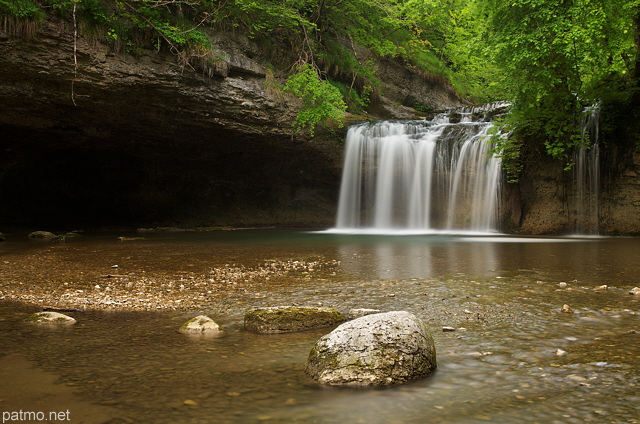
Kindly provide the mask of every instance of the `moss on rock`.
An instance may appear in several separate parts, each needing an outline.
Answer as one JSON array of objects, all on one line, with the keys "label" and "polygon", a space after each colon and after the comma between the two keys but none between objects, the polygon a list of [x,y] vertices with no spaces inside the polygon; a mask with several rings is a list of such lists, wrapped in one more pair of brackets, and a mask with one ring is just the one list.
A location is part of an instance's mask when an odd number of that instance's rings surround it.
[{"label": "moss on rock", "polygon": [[368,315],[343,324],[330,333],[321,338],[312,348],[308,358],[305,371],[313,379],[324,384],[342,386],[383,386],[406,382],[430,375],[437,367],[435,346],[431,335],[425,323],[414,315],[403,311]]},{"label": "moss on rock", "polygon": [[26,319],[27,322],[31,322],[39,324],[75,324],[76,320],[69,316],[57,312],[49,311],[40,312],[33,314]]},{"label": "moss on rock", "polygon": [[313,307],[282,306],[280,307],[271,307],[254,309],[246,312],[244,318],[245,329],[260,334],[271,334],[293,332],[336,325],[344,321],[344,316],[333,308]]}]

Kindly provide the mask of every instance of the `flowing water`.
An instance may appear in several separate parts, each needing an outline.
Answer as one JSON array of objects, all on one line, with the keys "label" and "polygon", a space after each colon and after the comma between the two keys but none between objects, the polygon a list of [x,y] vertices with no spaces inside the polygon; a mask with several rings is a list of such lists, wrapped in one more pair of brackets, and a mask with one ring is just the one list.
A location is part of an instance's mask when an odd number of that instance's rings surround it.
[{"label": "flowing water", "polygon": [[373,122],[350,127],[347,135],[336,230],[341,231],[367,231],[371,232],[452,230],[495,231],[501,182],[500,159],[492,154],[492,146],[487,137],[492,126],[489,112],[504,108],[504,104],[493,104],[483,107],[463,109],[455,112],[453,123],[450,114],[439,114],[431,121]]},{"label": "flowing water", "polygon": [[576,234],[595,235],[599,234],[600,194],[600,162],[599,139],[599,106],[586,108],[582,118],[581,128],[582,126],[581,143],[576,149],[573,156],[573,190],[575,209],[575,220],[574,229]]},{"label": "flowing water", "polygon": [[[639,238],[546,238],[501,236],[409,235],[405,236],[347,235],[316,232],[270,230],[247,230],[145,235],[144,239],[121,242],[113,235],[89,235],[62,243],[28,243],[16,234],[0,245],[0,410],[3,414],[18,411],[69,412],[70,422],[99,423],[456,423],[640,423],[640,300],[627,292],[640,284]],[[267,336],[244,332],[242,320],[245,309],[286,304],[332,306],[343,312],[355,307],[411,311],[426,321],[433,331],[438,354],[438,369],[433,376],[410,384],[383,389],[354,390],[319,387],[305,377],[303,365],[314,342],[331,329]],[[59,329],[38,327],[23,320],[40,307],[37,296],[22,304],[8,299],[18,286],[21,293],[56,292],[61,287],[89,292],[96,286],[127,290],[130,285],[103,274],[116,273],[131,280],[184,282],[185,301],[197,299],[198,308],[141,311],[89,310],[68,313],[79,321],[75,326]],[[249,279],[226,274],[222,285],[197,288],[214,292],[207,298],[188,292],[190,280],[213,285],[212,269],[243,266],[256,271],[268,261],[314,264],[293,268],[285,274]],[[213,339],[190,337],[176,331],[183,322],[200,312],[208,314],[223,326],[226,336]],[[566,303],[574,313],[559,312]]]}]

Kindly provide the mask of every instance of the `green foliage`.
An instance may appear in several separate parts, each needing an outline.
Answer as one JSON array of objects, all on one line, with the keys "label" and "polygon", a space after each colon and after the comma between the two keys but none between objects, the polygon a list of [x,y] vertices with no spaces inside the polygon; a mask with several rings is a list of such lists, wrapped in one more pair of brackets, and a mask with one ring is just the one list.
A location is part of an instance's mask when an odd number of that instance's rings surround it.
[{"label": "green foliage", "polygon": [[434,109],[430,106],[422,104],[416,104],[412,107],[415,109],[423,113],[430,113],[434,112]]},{"label": "green foliage", "polygon": [[505,123],[512,136],[498,144],[505,148],[505,166],[510,166],[509,160],[519,161],[517,150],[523,148],[525,140],[539,141],[549,156],[563,161],[569,168],[572,150],[581,142],[580,121],[583,108],[604,98],[613,98],[628,89],[638,53],[633,37],[633,22],[637,0],[522,0],[476,0],[476,11],[486,16],[486,27],[477,32],[486,47],[483,59],[494,63],[502,76],[492,79],[502,91],[503,98],[512,102],[511,112]]},{"label": "green foliage", "polygon": [[294,125],[298,130],[308,127],[312,136],[314,135],[314,129],[317,124],[322,123],[326,123],[331,120],[335,121],[341,126],[347,106],[343,100],[341,93],[335,86],[320,78],[315,68],[309,64],[305,64],[287,79],[285,90],[291,93],[304,102],[298,114]]},{"label": "green foliage", "polygon": [[[187,50],[194,49],[209,49],[211,45],[209,40],[205,33],[194,27],[192,22],[181,18],[182,17],[169,7],[158,7],[158,3],[153,1],[125,1],[117,0],[116,3],[120,9],[120,17],[131,22],[136,30],[149,31],[155,31],[160,38],[169,45],[170,48]],[[157,49],[163,46],[156,43]]]},{"label": "green foliage", "polygon": [[213,1],[201,1],[203,7],[214,6],[216,14],[210,17],[216,22],[231,22],[234,27],[244,27],[251,36],[263,35],[268,34],[274,36],[291,36],[296,35],[303,31],[314,31],[316,27],[308,18],[309,12],[318,6],[315,0],[287,0],[279,2],[268,0],[231,0],[224,2]]},{"label": "green foliage", "polygon": [[503,124],[512,137],[497,140],[506,167],[512,161],[519,164],[525,139],[533,140],[552,157],[568,162],[571,150],[580,140],[580,115],[584,106],[600,100],[620,102],[638,92],[640,39],[635,41],[634,35],[640,33],[640,0],[218,0],[0,0],[0,15],[27,21],[42,19],[44,11],[69,17],[74,10],[78,21],[97,29],[115,49],[134,53],[144,48],[171,51],[186,65],[192,58],[203,58],[202,63],[213,60],[215,54],[207,33],[208,28],[232,30],[258,40],[269,40],[265,51],[275,51],[288,44],[295,56],[293,62],[303,66],[283,65],[274,73],[291,73],[285,88],[305,103],[295,123],[298,129],[333,120],[340,121],[346,108],[357,113],[366,108],[373,93],[380,88],[374,63],[378,57],[396,57],[428,74],[451,80],[458,92],[479,102],[505,100],[512,102],[511,112]]},{"label": "green foliage", "polygon": [[18,19],[19,20],[38,21],[44,18],[45,14],[44,13],[35,1],[29,0],[0,0],[0,16],[5,16]]},{"label": "green foliage", "polygon": [[369,85],[366,85],[359,91],[352,87],[345,84],[333,81],[330,81],[330,84],[337,88],[342,96],[347,106],[347,110],[352,113],[362,113],[370,103],[371,99],[371,95],[373,92],[373,87]]}]

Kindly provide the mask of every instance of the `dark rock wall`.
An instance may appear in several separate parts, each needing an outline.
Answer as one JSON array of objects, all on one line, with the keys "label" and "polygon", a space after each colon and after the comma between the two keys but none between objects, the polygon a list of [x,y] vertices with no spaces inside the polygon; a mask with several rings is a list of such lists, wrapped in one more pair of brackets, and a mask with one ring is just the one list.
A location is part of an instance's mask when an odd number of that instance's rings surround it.
[{"label": "dark rock wall", "polygon": [[[243,34],[213,34],[217,60],[197,70],[177,63],[173,55],[144,50],[135,56],[112,53],[109,47],[80,32],[74,59],[74,38],[68,22],[48,20],[30,40],[0,33],[0,225],[82,227],[160,225],[208,226],[213,225],[298,225],[331,226],[334,219],[342,163],[343,131],[321,133],[313,139],[305,134],[293,133],[291,126],[300,104],[278,89],[276,83],[284,83],[264,68],[269,59]],[[458,106],[461,102],[450,87],[430,84],[423,90],[424,102],[434,108]],[[401,99],[384,97],[385,107],[379,109],[377,117],[387,118],[409,113]],[[397,64],[386,66],[397,69],[397,83],[419,86],[422,76]],[[391,95],[406,89],[390,84],[385,87]],[[287,52],[278,52],[277,62],[287,61]]]},{"label": "dark rock wall", "polygon": [[[329,226],[333,224],[340,179],[344,131],[322,133],[312,139],[304,134],[294,134],[291,127],[300,104],[277,88],[278,79],[264,68],[267,60],[256,45],[239,34],[214,34],[217,60],[197,69],[179,65],[174,56],[146,50],[136,55],[112,54],[109,47],[79,33],[74,66],[74,38],[68,22],[48,20],[30,40],[0,33],[0,225],[84,227],[158,225],[206,226],[215,225],[300,225]],[[450,87],[431,85],[421,93],[429,98],[421,103],[447,108],[461,104]],[[400,99],[384,99],[392,105],[380,109],[378,117],[386,118],[408,113]],[[412,86],[419,86],[421,75],[407,73],[396,63],[399,84],[405,84],[413,76]],[[392,94],[400,89],[390,84],[384,88]],[[279,60],[286,61],[287,52],[279,52]]]},{"label": "dark rock wall", "polygon": [[[564,170],[564,164],[560,161],[553,160],[539,152],[530,151],[528,155],[522,176],[517,184],[507,184],[503,190],[502,209],[502,228],[508,232],[530,234],[575,234],[578,217],[576,194],[572,172]],[[605,151],[601,156],[601,170],[600,191],[597,216],[589,215],[581,218],[593,223],[593,228],[588,228],[586,234],[617,235],[640,235],[640,154],[627,149],[612,155]],[[625,157],[621,162],[620,157]]]},{"label": "dark rock wall", "polygon": [[[81,34],[77,41],[77,70],[74,65],[74,39],[67,23],[48,20],[31,40],[0,33],[0,225],[45,226],[69,230],[81,227],[170,225],[187,226],[250,225],[333,226],[341,172],[344,131],[320,132],[314,139],[290,129],[300,104],[276,88],[284,82],[265,70],[268,59],[255,44],[240,34],[215,34],[214,43],[221,59],[202,70],[179,65],[172,55],[146,50],[135,56],[112,53],[109,47]],[[538,234],[572,232],[571,191],[561,164],[531,156],[520,184],[506,186],[503,202],[504,229],[508,231]],[[378,63],[382,86],[369,111],[371,119],[413,118],[416,111],[409,106],[438,110],[460,106],[463,102],[449,85],[386,58]],[[602,233],[640,234],[640,155],[636,154],[612,177],[603,182],[600,229]],[[279,52],[278,62],[287,62],[287,52]]]},{"label": "dark rock wall", "polygon": [[339,175],[339,142],[323,140],[315,144],[289,134],[296,109],[266,93],[264,66],[239,51],[241,47],[251,48],[249,41],[235,36],[225,62],[205,74],[178,66],[174,57],[147,51],[136,57],[111,54],[108,47],[79,37],[76,73],[73,61],[73,38],[62,22],[47,22],[33,40],[0,36],[0,223],[20,225],[136,225],[173,224],[196,225],[245,224],[325,224],[333,214],[335,185]]},{"label": "dark rock wall", "polygon": [[629,234],[640,235],[640,153],[635,152],[628,155],[631,160],[614,179],[605,180],[603,186],[603,196],[600,211],[600,228],[603,233],[616,235],[623,234]]}]

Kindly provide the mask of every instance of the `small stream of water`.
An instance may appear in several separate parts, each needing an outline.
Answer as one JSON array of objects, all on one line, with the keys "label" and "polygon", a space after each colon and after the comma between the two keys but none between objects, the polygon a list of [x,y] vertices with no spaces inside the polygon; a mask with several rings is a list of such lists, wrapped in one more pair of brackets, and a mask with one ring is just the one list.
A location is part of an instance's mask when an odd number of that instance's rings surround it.
[{"label": "small stream of water", "polygon": [[[0,303],[0,411],[69,410],[71,422],[100,423],[408,423],[640,423],[640,300],[627,292],[640,284],[639,238],[539,238],[533,237],[426,235],[400,236],[349,235],[277,230],[147,235],[146,239],[119,243],[114,235],[90,235],[62,244],[27,243],[9,240],[0,244],[0,290],[6,293]],[[334,389],[317,386],[304,375],[304,364],[312,344],[330,329],[283,335],[257,335],[243,331],[242,316],[249,307],[294,304],[332,306],[345,313],[355,307],[413,311],[433,329],[438,355],[438,371],[431,377],[406,385],[377,390]],[[6,291],[17,284],[55,288],[70,281],[82,288],[105,283],[101,276],[118,263],[118,273],[179,280],[209,275],[212,268],[233,264],[252,267],[267,260],[306,260],[328,265],[245,284],[234,280],[195,309],[147,311],[91,311],[71,313],[79,322],[73,327],[57,330],[30,325],[23,320],[39,307],[7,300]],[[198,313],[207,313],[224,327],[226,336],[214,339],[192,338],[176,332],[181,324]],[[568,304],[575,313],[560,313],[563,304]],[[454,332],[442,332],[443,326],[456,328]]]}]

